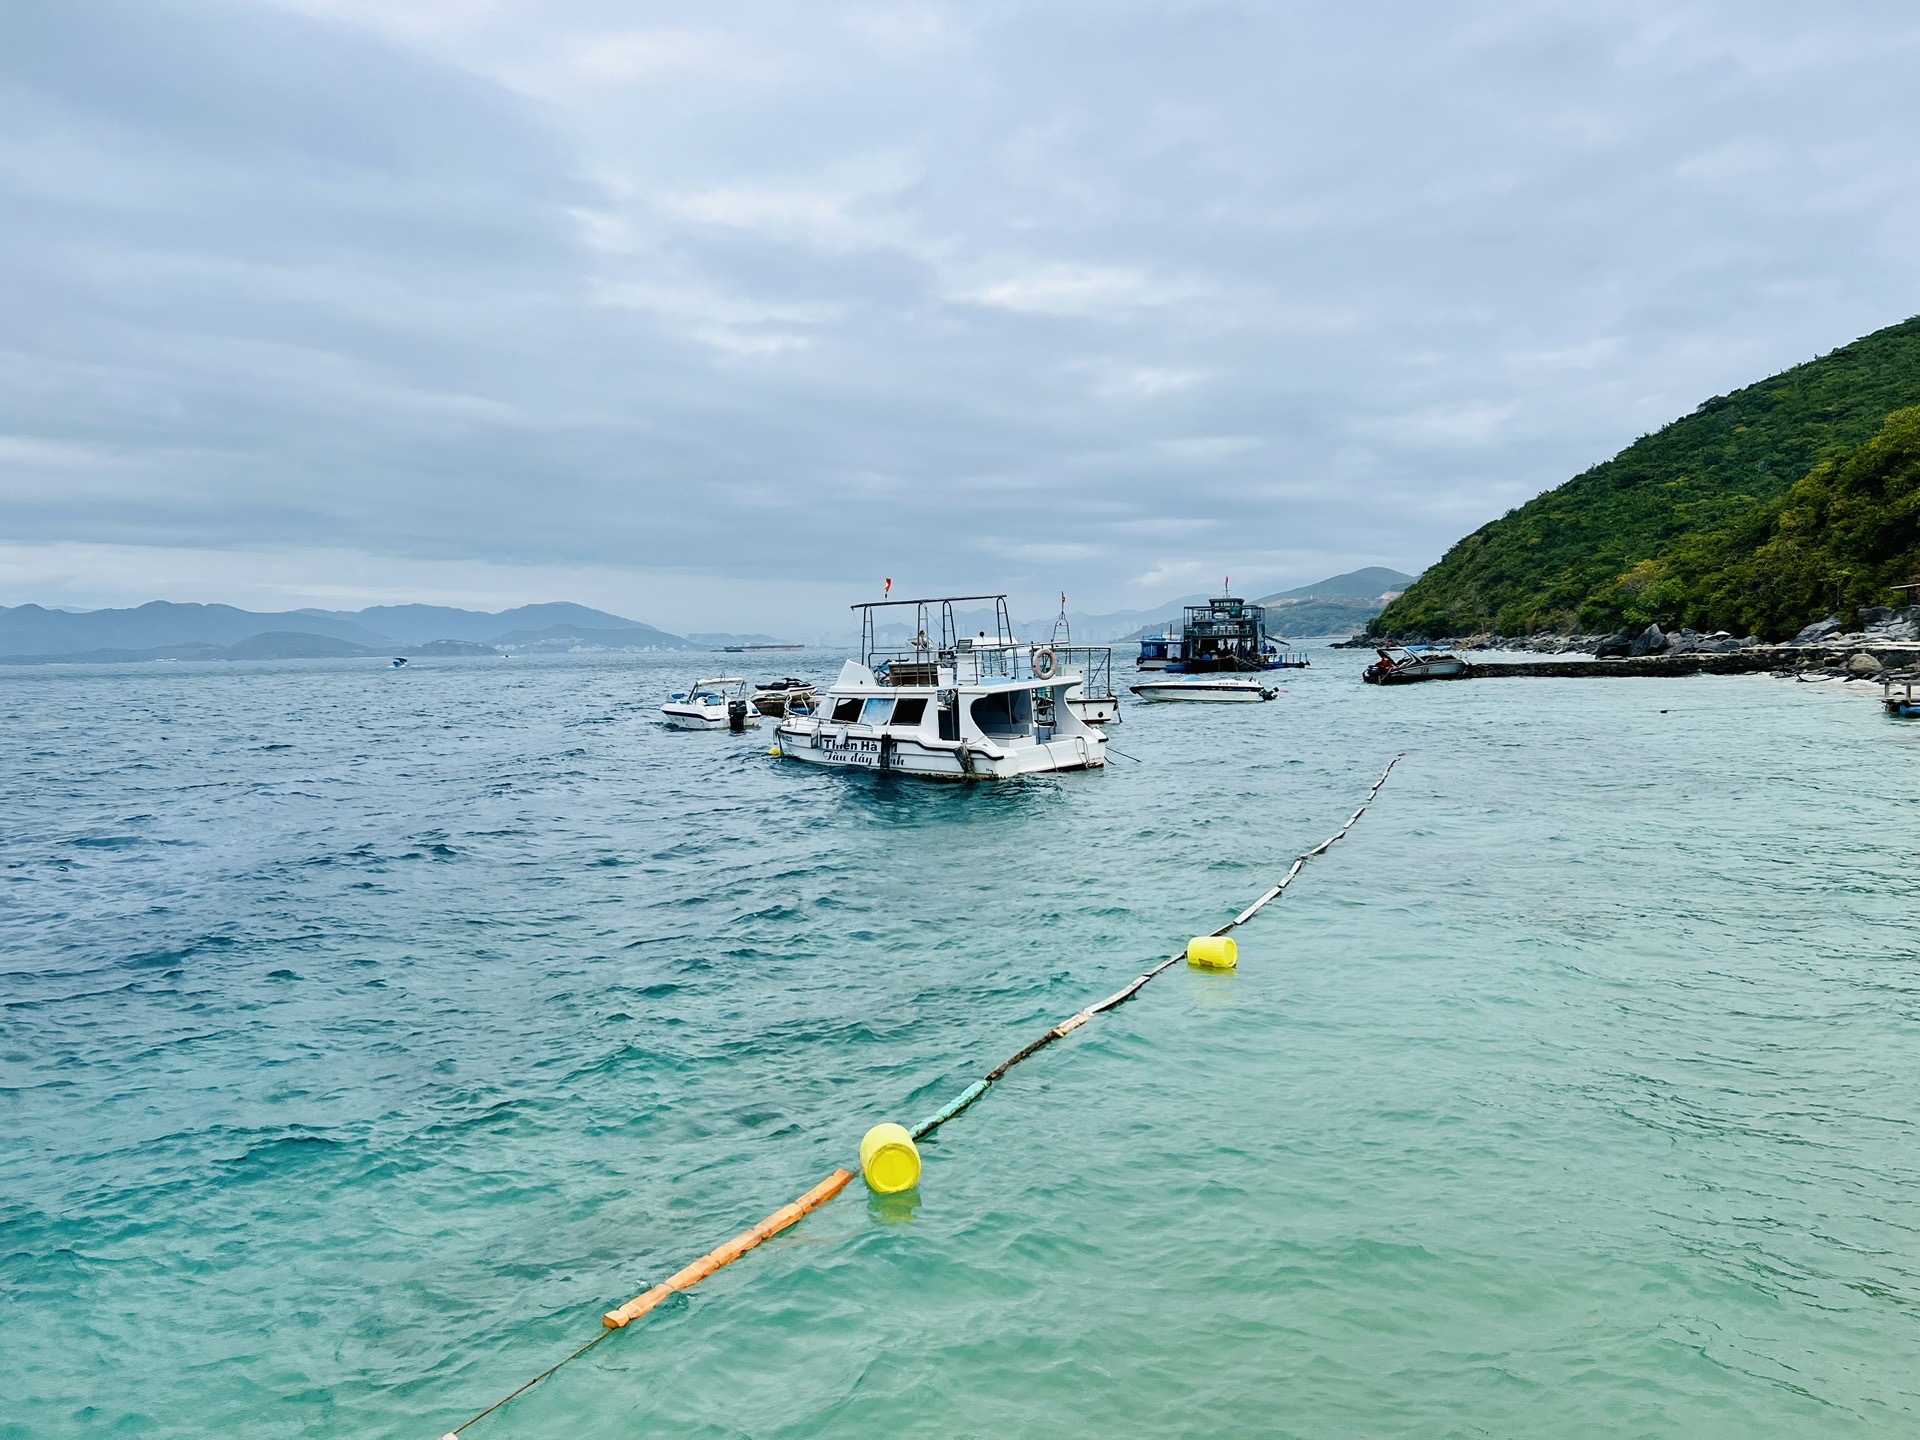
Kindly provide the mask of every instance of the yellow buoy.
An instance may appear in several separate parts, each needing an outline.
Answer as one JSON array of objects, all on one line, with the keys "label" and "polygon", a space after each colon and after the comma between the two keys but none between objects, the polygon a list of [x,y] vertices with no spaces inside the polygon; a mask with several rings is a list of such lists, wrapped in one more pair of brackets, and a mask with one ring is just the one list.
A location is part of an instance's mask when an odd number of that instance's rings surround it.
[{"label": "yellow buoy", "polygon": [[920,1155],[910,1134],[903,1126],[890,1122],[884,1122],[871,1128],[863,1138],[860,1148],[861,1169],[870,1189],[879,1194],[894,1194],[906,1191],[917,1185],[921,1167]]},{"label": "yellow buoy", "polygon": [[1237,967],[1237,944],[1232,938],[1221,936],[1204,936],[1192,939],[1187,948],[1187,956],[1189,964],[1196,967],[1215,969],[1229,969]]}]

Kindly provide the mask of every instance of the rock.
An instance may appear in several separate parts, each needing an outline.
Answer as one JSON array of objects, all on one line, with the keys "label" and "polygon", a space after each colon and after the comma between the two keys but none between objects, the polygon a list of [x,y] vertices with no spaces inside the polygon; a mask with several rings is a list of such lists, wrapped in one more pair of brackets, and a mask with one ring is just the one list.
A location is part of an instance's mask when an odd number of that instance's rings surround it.
[{"label": "rock", "polygon": [[1594,655],[1598,658],[1625,657],[1629,652],[1632,644],[1631,637],[1622,632],[1597,640],[1593,648]]},{"label": "rock", "polygon": [[1666,653],[1674,656],[1695,653],[1700,649],[1702,642],[1699,636],[1691,632],[1683,632],[1677,635],[1669,637]]},{"label": "rock", "polygon": [[1833,615],[1804,627],[1789,643],[1800,644],[1810,644],[1817,643],[1840,632],[1842,628],[1842,622]]},{"label": "rock", "polygon": [[1847,672],[1854,675],[1879,674],[1885,667],[1878,657],[1866,651],[1860,651],[1851,656],[1844,667]]},{"label": "rock", "polygon": [[1874,628],[1894,618],[1895,611],[1888,607],[1863,607],[1858,612],[1863,627]]},{"label": "rock", "polygon": [[1667,637],[1658,624],[1651,625],[1638,637],[1632,642],[1627,651],[1629,658],[1637,658],[1660,653],[1667,649]]}]

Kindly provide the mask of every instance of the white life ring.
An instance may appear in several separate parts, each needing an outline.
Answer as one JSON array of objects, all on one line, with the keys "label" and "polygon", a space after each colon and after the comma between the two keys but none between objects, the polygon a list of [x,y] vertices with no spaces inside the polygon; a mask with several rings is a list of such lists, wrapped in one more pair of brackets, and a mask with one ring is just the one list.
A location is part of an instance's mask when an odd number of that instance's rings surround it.
[{"label": "white life ring", "polygon": [[1057,674],[1057,659],[1051,647],[1039,647],[1033,651],[1031,663],[1033,676],[1039,680],[1051,680]]}]

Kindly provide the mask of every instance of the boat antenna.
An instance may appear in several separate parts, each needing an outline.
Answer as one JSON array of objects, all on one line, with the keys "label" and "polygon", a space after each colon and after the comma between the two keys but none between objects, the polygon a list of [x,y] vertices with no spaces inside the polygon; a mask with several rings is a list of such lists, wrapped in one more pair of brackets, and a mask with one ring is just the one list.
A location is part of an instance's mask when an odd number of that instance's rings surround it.
[{"label": "boat antenna", "polygon": [[1067,614],[1067,595],[1061,592],[1061,609],[1055,625],[1051,644],[1058,646],[1071,646],[1070,625]]}]

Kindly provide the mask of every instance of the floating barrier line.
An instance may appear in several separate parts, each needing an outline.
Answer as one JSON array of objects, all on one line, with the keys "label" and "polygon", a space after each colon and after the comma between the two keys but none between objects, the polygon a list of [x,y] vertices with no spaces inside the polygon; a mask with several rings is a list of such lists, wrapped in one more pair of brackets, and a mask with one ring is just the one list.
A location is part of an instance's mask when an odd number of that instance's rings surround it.
[{"label": "floating barrier line", "polygon": [[608,1330],[622,1328],[649,1312],[673,1293],[686,1290],[797,1222],[801,1218],[837,1195],[853,1179],[850,1171],[839,1169],[796,1201],[784,1207],[627,1304],[605,1314],[602,1321]]},{"label": "floating barrier line", "polygon": [[[460,1432],[486,1418],[622,1328],[650,1312],[673,1294],[690,1288],[837,1196],[853,1178],[849,1171],[839,1168],[812,1190],[631,1301],[603,1315],[603,1330],[587,1343],[444,1436],[442,1440],[459,1440]],[[1012,1069],[1042,1049],[1080,1028],[1095,1016],[1127,1002],[1158,975],[1187,957],[1185,949],[1159,962],[1109,996],[1063,1020],[962,1091],[944,1107],[908,1130],[916,1142],[964,1112]],[[1233,919],[1209,934],[1221,938],[1253,918],[1261,909],[1281,897],[1309,860],[1325,854],[1364,814],[1404,755],[1395,755],[1367,793],[1365,800],[1333,835],[1295,859],[1282,879]]]},{"label": "floating barrier line", "polygon": [[612,1333],[651,1311],[670,1295],[692,1287],[838,1195],[852,1179],[851,1172],[840,1168],[805,1194],[623,1306],[603,1316],[603,1330],[591,1340],[486,1409],[447,1433],[441,1440],[458,1440],[459,1433],[490,1415],[607,1338]]},{"label": "floating barrier line", "polygon": [[[1128,1002],[1156,977],[1188,956],[1185,948],[1150,968],[1122,989],[1057,1024],[973,1084],[938,1111],[910,1127],[909,1133],[916,1142],[931,1134],[975,1103],[992,1085],[1032,1055],[1084,1025],[1096,1015]],[[1307,861],[1323,855],[1360,820],[1403,756],[1395,755],[1371,787],[1362,803],[1333,835],[1295,859],[1283,878],[1233,919],[1209,934],[1219,938],[1251,920],[1261,909],[1279,898],[1304,868]]]}]

